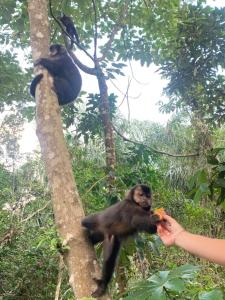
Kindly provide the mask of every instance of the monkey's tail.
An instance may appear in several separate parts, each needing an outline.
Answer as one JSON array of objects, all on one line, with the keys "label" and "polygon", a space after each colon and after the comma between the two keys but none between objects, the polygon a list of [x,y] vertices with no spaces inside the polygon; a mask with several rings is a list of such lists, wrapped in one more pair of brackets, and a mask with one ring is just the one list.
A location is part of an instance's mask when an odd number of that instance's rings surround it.
[{"label": "monkey's tail", "polygon": [[39,74],[32,80],[30,88],[30,93],[34,98],[35,96],[35,92],[37,84],[40,82],[43,76],[43,74]]}]

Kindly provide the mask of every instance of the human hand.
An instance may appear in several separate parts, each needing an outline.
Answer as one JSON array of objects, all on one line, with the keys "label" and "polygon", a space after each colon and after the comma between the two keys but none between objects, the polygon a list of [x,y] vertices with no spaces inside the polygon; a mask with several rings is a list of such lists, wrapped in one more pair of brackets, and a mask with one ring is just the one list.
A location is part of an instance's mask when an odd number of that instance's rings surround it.
[{"label": "human hand", "polygon": [[163,221],[157,223],[157,232],[160,237],[162,241],[166,246],[170,246],[175,244],[176,240],[177,237],[180,233],[185,231],[183,227],[174,219],[168,215],[165,214],[163,217]]}]

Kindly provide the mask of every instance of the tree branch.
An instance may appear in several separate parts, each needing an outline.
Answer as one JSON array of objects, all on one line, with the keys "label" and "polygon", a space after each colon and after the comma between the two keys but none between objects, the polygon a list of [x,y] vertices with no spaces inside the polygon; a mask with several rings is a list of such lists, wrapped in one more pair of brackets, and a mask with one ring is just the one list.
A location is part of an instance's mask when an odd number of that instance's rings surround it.
[{"label": "tree branch", "polygon": [[169,156],[172,157],[194,157],[199,156],[199,153],[183,154],[174,154],[162,151],[149,146],[140,142],[134,141],[130,139],[127,138],[123,135],[116,129],[114,125],[112,125],[115,132],[125,141],[138,145],[143,146],[156,153]]},{"label": "tree branch", "polygon": [[81,62],[74,53],[74,51],[73,53],[70,49],[69,53],[73,60],[76,65],[84,72],[90,75],[96,75],[96,70],[97,69],[88,67],[82,63]]},{"label": "tree branch", "polygon": [[62,281],[62,277],[64,265],[63,257],[61,254],[59,257],[59,267],[57,280],[57,284],[55,294],[55,300],[59,300],[60,294],[60,290]]},{"label": "tree branch", "polygon": [[94,60],[96,60],[97,56],[97,39],[98,33],[97,28],[98,30],[97,25],[97,12],[96,7],[95,0],[92,0],[92,3],[94,11],[94,20],[95,26],[94,24],[95,29],[94,34]]},{"label": "tree branch", "polygon": [[26,222],[32,218],[37,214],[46,208],[51,202],[52,201],[48,201],[44,206],[36,211],[25,219],[24,219],[20,222]]},{"label": "tree branch", "polygon": [[80,50],[84,51],[87,56],[93,61],[94,61],[93,57],[87,52],[85,48],[69,35],[64,28],[59,20],[55,17],[53,13],[52,8],[51,0],[49,0],[49,6],[50,14],[55,21],[59,26],[61,30],[63,33],[64,34],[68,37],[69,37],[69,38]]},{"label": "tree branch", "polygon": [[116,24],[112,30],[110,36],[109,35],[109,40],[106,42],[104,52],[103,50],[102,55],[99,59],[98,57],[98,62],[99,62],[103,61],[106,57],[111,47],[113,41],[116,34],[119,30],[121,28],[121,24],[124,19],[126,18],[128,10],[128,2],[127,0],[124,6],[124,9],[122,11]]}]

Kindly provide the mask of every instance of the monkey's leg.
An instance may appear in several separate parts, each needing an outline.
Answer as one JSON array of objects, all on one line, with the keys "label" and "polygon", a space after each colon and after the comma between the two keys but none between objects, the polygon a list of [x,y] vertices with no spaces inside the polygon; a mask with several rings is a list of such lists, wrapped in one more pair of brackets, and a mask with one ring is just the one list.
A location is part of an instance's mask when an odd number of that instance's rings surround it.
[{"label": "monkey's leg", "polygon": [[104,234],[100,231],[97,228],[97,215],[89,215],[82,219],[81,224],[82,226],[86,228],[88,237],[91,243],[94,245],[98,243],[103,241],[104,239]]},{"label": "monkey's leg", "polygon": [[94,245],[103,241],[104,239],[104,234],[102,232],[96,231],[88,231],[88,237],[92,244]]},{"label": "monkey's leg", "polygon": [[96,282],[98,286],[97,288],[92,294],[93,297],[99,297],[105,293],[107,286],[111,278],[114,271],[115,266],[117,257],[118,255],[121,244],[120,240],[115,236],[110,236],[106,235],[103,244],[103,255],[104,253],[103,266],[102,275],[101,279],[95,279]]},{"label": "monkey's leg", "polygon": [[59,104],[59,105],[63,105],[67,104],[71,102],[75,99],[74,88],[68,81],[62,78],[56,76],[55,78],[54,76],[54,90],[56,93],[58,98]]}]

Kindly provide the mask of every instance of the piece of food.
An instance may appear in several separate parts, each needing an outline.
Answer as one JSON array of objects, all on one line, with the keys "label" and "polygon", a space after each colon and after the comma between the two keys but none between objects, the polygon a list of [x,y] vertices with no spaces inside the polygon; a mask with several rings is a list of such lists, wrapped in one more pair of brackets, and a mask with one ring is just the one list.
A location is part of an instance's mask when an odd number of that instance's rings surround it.
[{"label": "piece of food", "polygon": [[164,209],[165,208],[159,208],[154,210],[154,214],[158,215],[160,219],[160,221],[164,219],[163,218],[166,213]]}]

